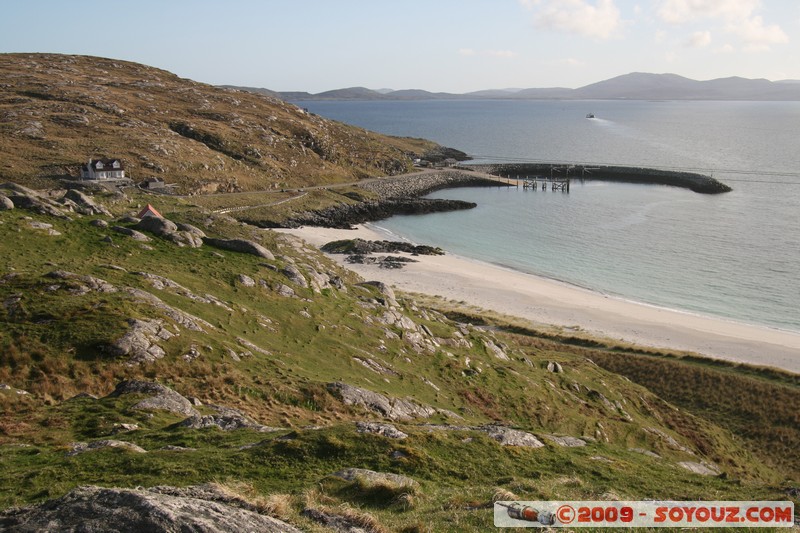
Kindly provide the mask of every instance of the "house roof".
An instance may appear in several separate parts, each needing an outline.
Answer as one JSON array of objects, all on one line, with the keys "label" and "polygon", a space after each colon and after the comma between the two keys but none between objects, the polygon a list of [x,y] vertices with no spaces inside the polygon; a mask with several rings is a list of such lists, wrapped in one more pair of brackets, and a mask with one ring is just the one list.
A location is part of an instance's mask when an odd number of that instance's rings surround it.
[{"label": "house roof", "polygon": [[[101,159],[90,159],[88,163],[83,165],[83,168],[86,169],[91,166],[95,171],[116,170],[124,170],[121,159],[111,158],[103,158]],[[120,165],[116,168],[113,166],[116,161]],[[102,168],[98,168],[97,165],[98,162],[102,164]]]},{"label": "house roof", "polygon": [[147,206],[138,214],[138,218],[153,217],[164,218],[151,204],[147,204]]}]

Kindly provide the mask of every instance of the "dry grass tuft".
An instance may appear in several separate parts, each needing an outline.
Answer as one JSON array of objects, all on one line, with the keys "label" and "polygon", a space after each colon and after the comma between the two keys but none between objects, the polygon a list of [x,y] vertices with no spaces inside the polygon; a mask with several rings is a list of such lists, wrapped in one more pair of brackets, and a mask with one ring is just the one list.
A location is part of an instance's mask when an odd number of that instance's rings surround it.
[{"label": "dry grass tuft", "polygon": [[493,502],[502,501],[514,501],[520,499],[517,495],[510,491],[500,487],[496,487],[494,490],[491,501]]}]

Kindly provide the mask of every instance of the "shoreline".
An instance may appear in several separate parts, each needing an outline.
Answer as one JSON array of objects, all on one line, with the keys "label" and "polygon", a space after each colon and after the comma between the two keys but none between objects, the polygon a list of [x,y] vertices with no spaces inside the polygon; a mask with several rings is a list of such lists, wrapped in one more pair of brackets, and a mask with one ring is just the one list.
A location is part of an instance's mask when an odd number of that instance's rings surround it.
[{"label": "shoreline", "polygon": [[[346,254],[326,254],[339,264],[369,280],[381,281],[401,291],[433,295],[524,319],[543,326],[555,326],[644,347],[696,353],[707,357],[758,366],[768,366],[800,374],[800,334],[792,332],[664,308],[607,295],[558,281],[447,253],[442,256],[414,256],[417,261],[397,270],[380,269],[377,265],[352,264],[345,262]],[[345,239],[386,240],[387,236],[373,229],[360,225],[351,230],[314,227],[274,230],[296,236],[318,248],[330,241]]]}]

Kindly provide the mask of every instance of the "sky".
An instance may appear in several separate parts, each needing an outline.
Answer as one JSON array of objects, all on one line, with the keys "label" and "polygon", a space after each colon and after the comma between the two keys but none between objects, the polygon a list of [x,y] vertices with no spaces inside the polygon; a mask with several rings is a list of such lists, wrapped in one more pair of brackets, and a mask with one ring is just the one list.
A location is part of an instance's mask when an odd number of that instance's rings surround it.
[{"label": "sky", "polygon": [[419,89],[460,93],[484,89],[547,87],[578,87],[631,72],[673,73],[700,80],[732,76],[775,80],[800,79],[800,0],[135,0],[0,0],[0,52],[44,52],[101,56],[147,64],[201,82],[314,93],[348,87]]}]

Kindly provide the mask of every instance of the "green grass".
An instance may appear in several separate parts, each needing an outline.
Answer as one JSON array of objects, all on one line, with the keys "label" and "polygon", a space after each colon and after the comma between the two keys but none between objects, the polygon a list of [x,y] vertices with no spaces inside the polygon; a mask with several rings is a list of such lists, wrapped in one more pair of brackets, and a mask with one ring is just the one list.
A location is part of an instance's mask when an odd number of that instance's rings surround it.
[{"label": "green grass", "polygon": [[[453,338],[460,326],[440,313],[482,326],[468,330],[469,348],[445,345],[419,352],[404,340],[399,325],[381,323],[384,312],[376,287],[357,287],[358,280],[318,253],[293,246],[285,237],[191,207],[194,199],[166,198],[156,207],[176,221],[193,223],[214,237],[255,239],[275,253],[274,261],[212,248],[180,248],[156,237],[146,248],[133,240],[90,225],[88,216],[65,222],[17,210],[0,214],[0,382],[31,393],[0,392],[0,508],[42,500],[87,483],[115,486],[185,485],[213,481],[250,486],[255,496],[286,495],[289,517],[295,524],[311,525],[299,513],[308,502],[340,512],[365,513],[392,530],[481,531],[491,526],[491,498],[501,488],[525,499],[597,499],[613,492],[624,498],[705,499],[785,499],[784,488],[798,482],[798,467],[789,459],[794,437],[797,384],[794,377],[761,370],[721,366],[693,358],[673,358],[562,331],[544,329],[436,301],[399,294],[402,313],[443,339]],[[133,378],[157,381],[205,403],[238,408],[265,425],[286,428],[276,432],[192,430],[176,426],[181,416],[130,410],[136,397],[105,398],[120,380]],[[354,421],[377,417],[360,407],[345,406],[325,389],[334,380],[453,412],[397,426],[410,437],[399,441],[356,432]],[[133,366],[107,352],[106,346],[126,331],[128,318],[159,319],[180,334],[161,344],[168,355],[152,364]],[[535,434],[575,435],[588,441],[585,447],[530,449],[503,447],[480,431],[427,431],[424,421],[475,426],[497,421]],[[56,269],[100,277],[117,287],[147,290],[171,306],[206,320],[214,327],[196,333],[173,324],[169,316],[125,292],[70,294],[82,282],[42,277]],[[279,271],[289,264],[342,276],[348,290],[295,288],[296,298],[281,297],[270,288],[290,281]],[[408,475],[421,484],[415,491],[331,480],[328,475],[347,466]],[[145,454],[106,450],[67,457],[72,442],[109,438],[131,441],[149,451]],[[213,295],[227,307],[197,301],[176,290],[153,288],[138,271],[166,276],[197,296]],[[718,477],[697,476],[675,466],[683,460],[715,462],[725,474]],[[117,214],[128,213],[152,198],[137,195],[112,206]],[[53,224],[60,237],[29,229],[27,215]],[[247,351],[240,337],[264,350],[234,361],[226,351]],[[503,347],[510,361],[496,359],[484,346],[488,339]],[[264,281],[267,286],[243,287],[234,281],[239,273]],[[379,374],[354,358],[374,360],[394,373]],[[658,430],[693,451],[680,451],[646,428]],[[115,424],[137,423],[140,430],[114,435]],[[188,363],[181,356],[194,344],[201,357]],[[560,362],[565,371],[557,375],[546,370],[548,361]],[[99,395],[101,399],[68,399],[80,391]],[[658,460],[630,450],[639,447],[659,453]],[[197,449],[183,452],[159,450],[168,445]],[[336,191],[320,191],[320,197],[335,198]],[[424,304],[426,314],[411,311]],[[746,385],[749,394],[733,394]],[[113,245],[101,240],[111,234]]]}]

